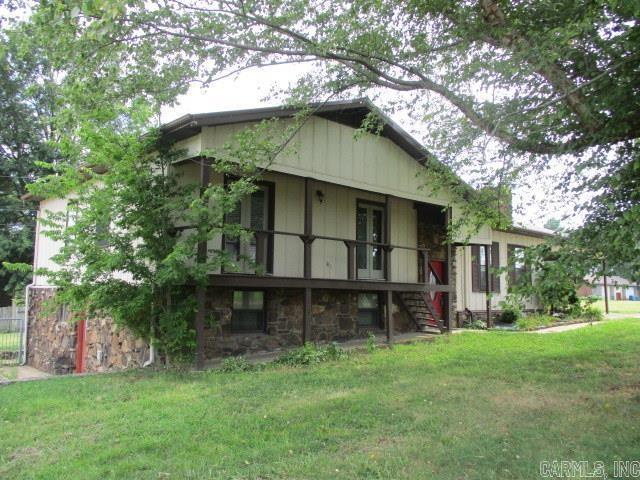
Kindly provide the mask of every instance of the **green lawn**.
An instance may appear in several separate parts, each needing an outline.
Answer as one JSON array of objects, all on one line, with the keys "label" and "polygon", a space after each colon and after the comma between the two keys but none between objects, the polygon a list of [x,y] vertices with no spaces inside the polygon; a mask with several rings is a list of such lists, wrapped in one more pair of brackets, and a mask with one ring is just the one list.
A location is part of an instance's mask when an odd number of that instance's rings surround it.
[{"label": "green lawn", "polygon": [[[609,300],[609,313],[630,314],[635,313],[640,314],[640,301],[631,301],[625,300],[615,301]],[[604,300],[601,300],[593,303],[604,312],[605,308]]]},{"label": "green lawn", "polygon": [[469,332],[441,337],[437,341],[354,355],[350,359],[306,368],[274,368],[255,373],[151,373],[145,372],[57,379],[0,387],[0,478],[81,479],[106,478],[128,479],[295,478],[533,479],[539,477],[539,461],[568,460],[604,461],[612,473],[614,459],[637,460],[640,446],[640,320],[608,321],[569,332],[545,335],[501,332]]},{"label": "green lawn", "polygon": [[19,347],[20,335],[19,333],[0,333],[0,352],[10,351],[9,352],[17,351]]}]

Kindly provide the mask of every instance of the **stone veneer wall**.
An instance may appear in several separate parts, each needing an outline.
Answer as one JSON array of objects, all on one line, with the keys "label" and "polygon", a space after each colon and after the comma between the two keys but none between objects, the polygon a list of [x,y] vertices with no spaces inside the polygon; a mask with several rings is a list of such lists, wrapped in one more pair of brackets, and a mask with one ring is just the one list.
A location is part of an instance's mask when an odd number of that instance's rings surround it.
[{"label": "stone veneer wall", "polygon": [[[213,288],[208,291],[208,308],[215,320],[206,327],[206,357],[212,358],[268,351],[276,351],[301,345],[303,332],[303,290],[290,289],[270,289],[265,292],[266,329],[264,333],[237,334],[231,332],[233,289],[225,288]],[[29,328],[27,352],[27,364],[53,374],[74,373],[76,361],[76,323],[65,317],[59,309],[53,310],[45,304],[55,293],[55,289],[34,289],[31,293],[29,312]],[[86,372],[101,372],[141,366],[148,357],[148,345],[124,329],[118,329],[109,318],[87,320],[84,359]],[[312,322],[310,336],[312,342],[343,341],[367,336],[370,330],[359,327],[357,323],[357,291],[314,290],[312,296]],[[415,332],[415,326],[409,316],[394,303],[394,333]],[[372,329],[377,333],[382,333],[384,328]]]},{"label": "stone veneer wall", "polygon": [[[27,363],[40,370],[54,374],[66,374],[75,372],[77,343],[76,322],[58,308],[53,309],[47,301],[55,295],[55,288],[35,288],[31,291],[30,298],[28,322]],[[144,341],[137,339],[125,329],[117,328],[109,318],[89,319],[86,324],[84,359],[84,372],[100,372],[141,366],[148,356],[148,346]]]},{"label": "stone veneer wall", "polygon": [[30,293],[28,316],[27,359],[27,364],[43,371],[54,374],[60,374],[73,373],[75,368],[76,332],[75,325],[71,323],[62,315],[60,310],[49,311],[53,308],[46,303],[54,296],[55,290],[51,288],[33,288]]},{"label": "stone veneer wall", "polygon": [[[208,307],[216,321],[205,329],[207,337],[205,350],[207,358],[212,358],[268,351],[276,351],[301,345],[303,332],[303,291],[294,289],[268,289],[265,293],[266,330],[260,333],[231,333],[232,302],[233,289],[213,288],[208,291]],[[334,341],[343,341],[367,336],[369,330],[357,327],[357,291],[315,290],[312,293],[312,316],[310,340],[318,343]],[[415,331],[415,326],[409,316],[394,303],[394,332],[399,333]],[[382,328],[373,331],[383,332]]]}]

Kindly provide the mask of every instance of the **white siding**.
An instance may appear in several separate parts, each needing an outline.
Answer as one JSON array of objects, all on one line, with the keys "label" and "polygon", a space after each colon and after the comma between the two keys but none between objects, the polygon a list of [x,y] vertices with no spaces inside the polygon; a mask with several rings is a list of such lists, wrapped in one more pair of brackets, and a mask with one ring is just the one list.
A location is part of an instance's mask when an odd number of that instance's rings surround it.
[{"label": "white siding", "polygon": [[[486,309],[486,294],[482,292],[472,292],[471,247],[465,246],[456,248],[457,275],[456,284],[458,301],[457,310],[461,311],[467,308],[473,311]],[[501,268],[508,265],[508,245],[531,246],[544,242],[540,238],[526,235],[499,231],[492,231],[492,240],[499,243],[499,255]],[[500,293],[492,293],[492,308],[499,308],[499,303],[506,298],[508,285],[508,275],[505,271],[500,277]],[[528,299],[525,306],[529,309],[538,308],[538,303],[533,299]]]},{"label": "white siding", "polygon": [[[42,233],[48,229],[41,224],[40,219],[45,219],[54,214],[65,212],[67,208],[67,199],[61,199],[47,199],[40,202],[40,206],[38,214],[38,220],[36,228],[34,259],[34,270],[45,268],[55,271],[60,267],[51,259],[59,250],[62,246],[61,242],[55,241]],[[33,282],[36,285],[49,285],[47,278],[41,275],[34,275]]]}]

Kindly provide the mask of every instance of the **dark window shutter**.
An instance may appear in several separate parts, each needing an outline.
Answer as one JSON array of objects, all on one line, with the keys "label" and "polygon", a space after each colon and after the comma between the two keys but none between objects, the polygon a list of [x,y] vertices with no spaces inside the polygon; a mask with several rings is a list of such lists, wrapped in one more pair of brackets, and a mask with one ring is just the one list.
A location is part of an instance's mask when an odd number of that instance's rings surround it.
[{"label": "dark window shutter", "polygon": [[475,245],[471,245],[471,252],[472,258],[471,262],[472,278],[472,292],[480,292],[480,270],[479,261],[480,257],[479,246]]},{"label": "dark window shutter", "polygon": [[[499,246],[499,242],[493,242],[491,248],[491,263],[492,269],[496,270],[500,268]],[[500,275],[496,273],[491,273],[492,288],[492,292],[496,292],[499,293],[501,289],[500,282]]]}]

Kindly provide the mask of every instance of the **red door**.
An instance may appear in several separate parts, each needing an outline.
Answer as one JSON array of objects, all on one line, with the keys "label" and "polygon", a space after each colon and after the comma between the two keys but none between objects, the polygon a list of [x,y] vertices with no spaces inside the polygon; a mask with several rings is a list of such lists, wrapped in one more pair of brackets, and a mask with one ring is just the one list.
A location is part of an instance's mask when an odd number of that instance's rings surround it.
[{"label": "red door", "polygon": [[85,356],[86,324],[86,320],[80,320],[76,322],[76,356],[75,373],[83,373],[85,370]]},{"label": "red door", "polygon": [[[446,265],[444,261],[430,261],[431,267],[429,282],[433,284],[442,284],[444,279]],[[431,295],[435,312],[441,318],[443,318],[444,308],[443,304],[444,298],[444,292],[432,292]]]}]

